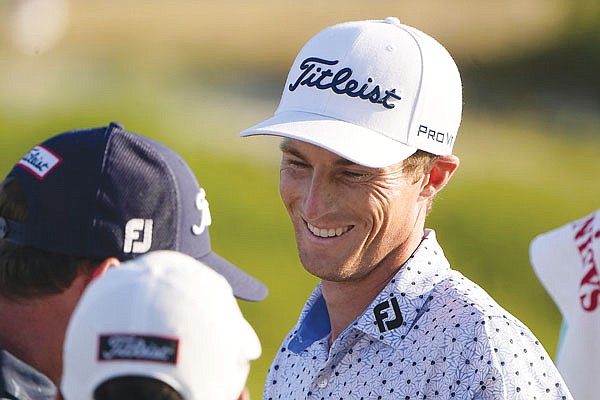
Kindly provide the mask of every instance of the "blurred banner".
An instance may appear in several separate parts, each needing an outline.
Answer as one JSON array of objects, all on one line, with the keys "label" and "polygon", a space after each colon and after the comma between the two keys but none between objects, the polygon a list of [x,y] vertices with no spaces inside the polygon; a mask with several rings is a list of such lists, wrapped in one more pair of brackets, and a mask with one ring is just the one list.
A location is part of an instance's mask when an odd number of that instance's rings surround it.
[{"label": "blurred banner", "polygon": [[536,273],[558,307],[564,319],[556,361],[557,365],[575,399],[597,399],[600,392],[600,323],[600,276],[598,270],[600,259],[600,209],[590,215],[551,231],[538,236],[532,241],[530,249],[531,262]]}]

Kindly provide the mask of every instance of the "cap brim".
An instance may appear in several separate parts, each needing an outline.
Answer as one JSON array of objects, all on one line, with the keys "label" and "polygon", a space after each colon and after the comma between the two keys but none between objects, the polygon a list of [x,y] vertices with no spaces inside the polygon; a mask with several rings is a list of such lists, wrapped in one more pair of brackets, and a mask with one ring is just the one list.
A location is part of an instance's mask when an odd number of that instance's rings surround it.
[{"label": "cap brim", "polygon": [[266,298],[268,291],[267,287],[260,281],[234,265],[217,254],[211,251],[206,256],[196,258],[226,278],[227,282],[232,286],[234,296],[240,299],[250,301],[260,301]]},{"label": "cap brim", "polygon": [[300,140],[326,149],[346,159],[358,164],[369,167],[378,168],[389,166],[400,162],[416,152],[417,148],[405,144],[370,129],[351,123],[312,113],[290,111],[288,112],[280,112],[273,117],[241,132],[240,136],[265,135],[271,135]]}]

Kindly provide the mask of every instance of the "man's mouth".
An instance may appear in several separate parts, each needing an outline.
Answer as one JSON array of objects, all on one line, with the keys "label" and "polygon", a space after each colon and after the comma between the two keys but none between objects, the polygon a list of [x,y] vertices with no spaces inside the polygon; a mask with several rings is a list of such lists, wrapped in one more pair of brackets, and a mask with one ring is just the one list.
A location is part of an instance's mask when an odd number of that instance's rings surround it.
[{"label": "man's mouth", "polygon": [[338,237],[342,235],[351,230],[353,226],[348,226],[332,228],[320,228],[313,225],[307,222],[307,226],[310,231],[316,236],[324,238],[333,237]]}]

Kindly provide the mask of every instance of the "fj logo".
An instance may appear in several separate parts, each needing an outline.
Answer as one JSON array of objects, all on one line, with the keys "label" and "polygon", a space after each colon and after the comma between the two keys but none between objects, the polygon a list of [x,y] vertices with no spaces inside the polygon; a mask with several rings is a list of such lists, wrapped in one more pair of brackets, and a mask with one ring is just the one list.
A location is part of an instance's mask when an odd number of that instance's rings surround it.
[{"label": "fj logo", "polygon": [[201,212],[201,220],[199,225],[192,225],[192,231],[194,235],[201,235],[204,231],[206,227],[211,225],[212,222],[209,208],[209,204],[206,198],[206,194],[205,190],[201,188],[196,198],[196,206],[197,210]]},{"label": "fj logo", "polygon": [[145,219],[135,218],[128,221],[125,228],[124,249],[123,248],[124,253],[144,253],[150,250],[152,243],[153,223],[153,219]]},{"label": "fj logo", "polygon": [[[385,301],[379,304],[374,307],[374,315],[379,329],[381,333],[385,332],[387,330],[392,330],[398,328],[403,322],[403,318],[396,298],[392,297],[389,301]],[[387,311],[390,307],[390,302],[394,313],[395,318],[393,320],[389,319],[390,316]]]}]

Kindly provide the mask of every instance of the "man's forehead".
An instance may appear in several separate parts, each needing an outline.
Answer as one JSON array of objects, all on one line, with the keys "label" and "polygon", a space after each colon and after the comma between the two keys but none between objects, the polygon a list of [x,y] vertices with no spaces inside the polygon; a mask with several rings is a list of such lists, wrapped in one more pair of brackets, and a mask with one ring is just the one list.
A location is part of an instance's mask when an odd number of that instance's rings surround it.
[{"label": "man's forehead", "polygon": [[280,148],[282,152],[291,154],[301,158],[305,158],[311,154],[319,153],[331,158],[334,163],[338,165],[352,165],[359,166],[359,164],[342,157],[334,152],[326,148],[308,142],[290,138],[283,138],[280,144]]}]

